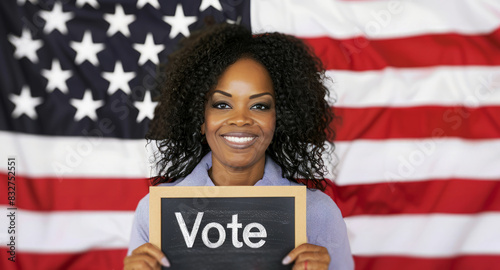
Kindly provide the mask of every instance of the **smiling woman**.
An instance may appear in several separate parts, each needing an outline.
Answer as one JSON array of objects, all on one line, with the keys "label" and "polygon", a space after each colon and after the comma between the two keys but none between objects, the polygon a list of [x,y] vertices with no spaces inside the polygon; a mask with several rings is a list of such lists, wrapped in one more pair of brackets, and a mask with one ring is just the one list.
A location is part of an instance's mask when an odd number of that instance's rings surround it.
[{"label": "smiling woman", "polygon": [[264,175],[265,153],[272,140],[275,128],[275,111],[274,92],[271,79],[265,67],[254,60],[247,58],[242,58],[232,65],[223,73],[214,89],[207,94],[208,98],[205,107],[205,121],[201,128],[201,133],[206,135],[206,138],[212,152],[212,168],[208,171],[215,185],[254,185]]},{"label": "smiling woman", "polygon": [[[333,117],[325,97],[329,92],[323,84],[325,70],[320,61],[302,41],[294,37],[278,33],[253,34],[242,26],[222,24],[210,26],[204,30],[193,34],[183,42],[181,49],[170,55],[165,74],[165,82],[147,138],[156,141],[158,148],[157,163],[160,174],[153,179],[153,184],[165,186],[231,186],[235,185],[256,186],[289,186],[305,184],[310,188],[307,192],[307,242],[292,250],[283,260],[283,264],[294,264],[293,269],[353,269],[353,263],[344,223],[340,211],[333,201],[318,189],[324,189],[326,168],[323,157],[332,156],[333,147],[326,147],[327,141],[335,137],[329,125]],[[125,259],[125,269],[159,269],[170,264],[161,250],[149,243],[149,205],[147,196],[138,204],[132,232],[129,254]]]}]

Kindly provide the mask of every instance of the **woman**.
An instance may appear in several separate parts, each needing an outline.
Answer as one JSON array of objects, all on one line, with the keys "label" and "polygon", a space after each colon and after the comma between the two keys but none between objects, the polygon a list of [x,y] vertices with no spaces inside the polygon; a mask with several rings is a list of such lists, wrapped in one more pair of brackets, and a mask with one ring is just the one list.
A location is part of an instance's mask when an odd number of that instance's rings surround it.
[{"label": "woman", "polygon": [[[300,40],[284,34],[272,33],[251,36],[251,32],[240,26],[223,24],[211,26],[207,30],[191,35],[184,43],[182,48],[170,56],[164,88],[147,138],[158,140],[160,176],[154,179],[153,184],[172,186],[247,185],[300,185],[295,178],[315,189],[307,189],[307,232],[308,242],[292,250],[283,260],[283,264],[294,264],[293,269],[353,269],[353,263],[345,228],[339,209],[329,197],[317,189],[324,189],[326,171],[322,156],[333,149],[325,147],[325,142],[335,136],[329,126],[332,116],[325,98],[329,91],[323,86],[324,70],[320,61]],[[160,265],[169,266],[168,260],[160,249],[148,243],[149,217],[148,195],[139,204],[136,213],[128,256],[124,259],[125,269],[160,269]]]}]

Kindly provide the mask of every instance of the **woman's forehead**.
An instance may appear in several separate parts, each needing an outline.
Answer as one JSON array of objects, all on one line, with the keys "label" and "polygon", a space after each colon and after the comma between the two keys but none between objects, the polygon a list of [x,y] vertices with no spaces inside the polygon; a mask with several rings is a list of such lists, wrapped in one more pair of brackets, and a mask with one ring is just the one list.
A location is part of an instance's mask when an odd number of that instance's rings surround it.
[{"label": "woman's forehead", "polygon": [[274,94],[272,81],[268,71],[261,63],[249,58],[243,58],[230,65],[220,77],[215,88],[210,92],[217,90],[221,90],[226,92],[235,90],[255,92],[270,92]]}]

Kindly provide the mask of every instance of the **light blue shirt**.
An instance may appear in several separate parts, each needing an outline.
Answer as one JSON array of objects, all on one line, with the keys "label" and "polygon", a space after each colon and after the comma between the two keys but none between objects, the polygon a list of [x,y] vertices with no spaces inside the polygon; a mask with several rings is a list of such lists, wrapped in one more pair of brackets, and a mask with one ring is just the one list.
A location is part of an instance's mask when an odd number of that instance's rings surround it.
[{"label": "light blue shirt", "polygon": [[[343,220],[340,210],[329,196],[318,190],[307,189],[307,205],[306,209],[307,213],[307,238],[309,243],[327,248],[330,255],[331,261],[329,267],[330,270],[354,269],[354,265],[347,236],[346,226]],[[133,250],[145,243],[149,242],[149,193],[139,203],[135,213],[128,253],[130,255]],[[212,165],[211,153],[208,153],[193,170],[189,175],[172,183],[163,183],[159,186],[215,186],[208,174],[208,171]],[[289,181],[281,176],[281,168],[271,158],[267,157],[265,167],[263,178],[256,183],[255,186],[292,186],[301,184]]]}]

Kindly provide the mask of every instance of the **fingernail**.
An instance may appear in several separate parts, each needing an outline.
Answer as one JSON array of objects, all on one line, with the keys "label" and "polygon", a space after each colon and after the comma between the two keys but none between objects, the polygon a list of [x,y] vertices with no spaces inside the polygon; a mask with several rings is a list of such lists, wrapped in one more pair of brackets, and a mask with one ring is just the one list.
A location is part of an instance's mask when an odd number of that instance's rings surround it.
[{"label": "fingernail", "polygon": [[165,257],[164,256],[161,260],[161,265],[163,265],[165,267],[170,267],[170,264],[167,258]]},{"label": "fingernail", "polygon": [[287,265],[291,262],[291,258],[288,256],[287,256],[282,260],[282,264],[285,265]]}]

